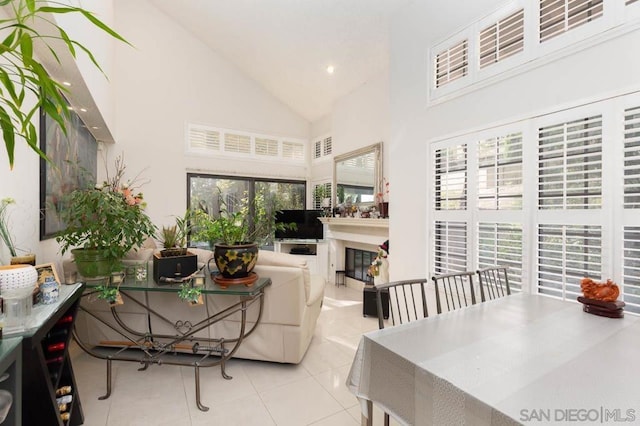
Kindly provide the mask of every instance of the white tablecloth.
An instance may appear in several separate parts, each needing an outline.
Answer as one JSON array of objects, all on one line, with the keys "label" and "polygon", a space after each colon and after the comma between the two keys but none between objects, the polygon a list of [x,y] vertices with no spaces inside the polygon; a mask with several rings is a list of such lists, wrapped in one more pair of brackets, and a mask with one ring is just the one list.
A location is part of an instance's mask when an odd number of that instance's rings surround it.
[{"label": "white tablecloth", "polygon": [[363,401],[370,400],[402,422],[415,425],[451,425],[464,423],[472,425],[533,424],[574,424],[581,421],[602,424],[626,421],[628,425],[640,420],[640,400],[638,388],[640,381],[640,318],[627,315],[624,319],[609,319],[582,312],[582,305],[530,294],[517,294],[508,297],[406,324],[368,333],[362,338],[347,381],[349,389]]}]

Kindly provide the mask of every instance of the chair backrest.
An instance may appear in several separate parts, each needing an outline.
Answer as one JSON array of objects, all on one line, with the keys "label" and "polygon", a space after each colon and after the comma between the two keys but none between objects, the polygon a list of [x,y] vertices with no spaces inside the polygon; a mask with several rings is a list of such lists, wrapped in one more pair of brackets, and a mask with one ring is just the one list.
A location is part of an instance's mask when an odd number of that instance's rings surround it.
[{"label": "chair backrest", "polygon": [[455,273],[439,275],[434,275],[432,279],[434,283],[436,296],[436,305],[438,314],[475,304],[476,300],[473,284],[474,272],[462,272],[460,273]]},{"label": "chair backrest", "polygon": [[477,271],[481,295],[481,301],[491,300],[509,295],[511,294],[508,279],[508,266],[491,266]]},{"label": "chair backrest", "polygon": [[427,279],[414,279],[387,283],[376,286],[376,297],[379,326],[380,330],[384,328],[384,316],[383,301],[389,300],[389,317],[392,325],[396,325],[405,323],[419,319],[428,317],[427,300],[425,288],[428,281]]}]

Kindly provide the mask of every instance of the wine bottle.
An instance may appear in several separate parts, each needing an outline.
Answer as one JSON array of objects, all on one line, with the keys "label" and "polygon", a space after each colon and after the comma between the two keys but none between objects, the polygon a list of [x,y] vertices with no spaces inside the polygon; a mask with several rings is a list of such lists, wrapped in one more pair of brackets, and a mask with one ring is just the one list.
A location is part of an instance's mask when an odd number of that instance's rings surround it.
[{"label": "wine bottle", "polygon": [[50,352],[55,352],[64,350],[65,346],[65,342],[56,342],[58,343],[54,343],[47,346],[47,351]]},{"label": "wine bottle", "polygon": [[62,386],[56,390],[56,396],[61,396],[66,395],[71,393],[72,389],[72,387],[70,386]]},{"label": "wine bottle", "polygon": [[46,339],[49,340],[64,340],[68,333],[68,329],[66,328],[55,328],[57,329],[53,329],[47,334]]},{"label": "wine bottle", "polygon": [[50,358],[45,360],[46,364],[50,364],[59,363],[63,362],[64,358],[63,356],[57,356],[59,357]]},{"label": "wine bottle", "polygon": [[66,404],[58,404],[59,412],[64,412],[68,410],[68,404],[64,403]]},{"label": "wine bottle", "polygon": [[61,420],[66,421],[68,421],[70,418],[70,413],[68,412],[64,412],[66,413],[61,413],[60,416]]},{"label": "wine bottle", "polygon": [[68,324],[72,322],[73,322],[73,317],[72,315],[68,315],[63,317],[56,323],[59,325],[64,324]]},{"label": "wine bottle", "polygon": [[72,402],[73,396],[69,394],[67,395],[66,395],[56,398],[56,401],[58,405],[65,404],[69,404]]}]

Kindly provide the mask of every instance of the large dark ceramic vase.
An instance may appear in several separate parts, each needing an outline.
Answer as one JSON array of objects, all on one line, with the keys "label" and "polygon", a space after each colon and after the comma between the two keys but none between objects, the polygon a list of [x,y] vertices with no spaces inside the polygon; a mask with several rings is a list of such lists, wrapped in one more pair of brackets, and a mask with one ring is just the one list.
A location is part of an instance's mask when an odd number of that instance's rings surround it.
[{"label": "large dark ceramic vase", "polygon": [[90,278],[105,277],[111,274],[113,267],[113,260],[108,257],[108,250],[102,249],[91,249],[77,248],[71,250],[78,270],[79,274],[86,278]]},{"label": "large dark ceramic vase", "polygon": [[219,274],[213,279],[219,284],[252,284],[257,276],[251,272],[256,264],[258,257],[258,246],[254,243],[244,243],[235,245],[216,244],[214,248],[214,258]]}]

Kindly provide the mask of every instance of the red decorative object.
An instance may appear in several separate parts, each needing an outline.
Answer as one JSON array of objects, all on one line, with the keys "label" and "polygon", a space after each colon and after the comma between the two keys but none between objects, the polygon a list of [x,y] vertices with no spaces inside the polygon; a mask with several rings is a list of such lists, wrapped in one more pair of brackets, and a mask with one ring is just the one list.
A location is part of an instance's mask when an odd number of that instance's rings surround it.
[{"label": "red decorative object", "polygon": [[581,280],[581,287],[584,297],[578,297],[577,300],[583,304],[583,311],[592,314],[612,318],[622,318],[624,315],[624,310],[625,302],[616,300],[619,295],[619,287],[609,279],[604,283],[598,283],[586,277]]},{"label": "red decorative object", "polygon": [[598,283],[589,278],[586,277],[581,280],[581,288],[585,298],[613,302],[619,297],[619,287],[609,279],[604,283]]}]

